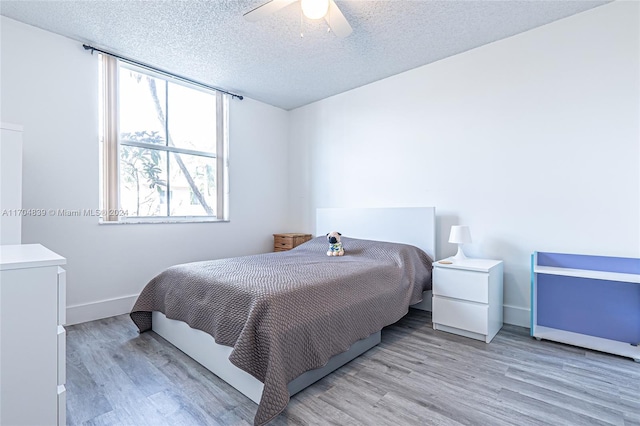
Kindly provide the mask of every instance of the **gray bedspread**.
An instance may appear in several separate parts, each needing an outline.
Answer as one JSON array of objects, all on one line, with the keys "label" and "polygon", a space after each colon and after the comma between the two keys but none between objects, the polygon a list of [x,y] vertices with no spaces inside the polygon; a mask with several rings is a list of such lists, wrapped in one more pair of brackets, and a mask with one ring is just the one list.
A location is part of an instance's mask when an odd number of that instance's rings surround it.
[{"label": "gray bedspread", "polygon": [[232,363],[264,383],[264,390],[254,421],[256,425],[265,424],[279,414],[289,402],[287,383],[306,371],[323,366],[332,356],[345,351],[355,342],[397,321],[408,312],[408,307],[422,299],[422,292],[431,286],[431,259],[422,251],[412,246],[342,237],[346,255],[339,257],[326,257],[328,243],[324,237],[318,237],[289,251],[177,265],[169,268],[150,281],[137,300],[130,316],[141,332],[151,329],[151,311],[160,311],[169,318],[179,320],[212,335],[217,343],[234,347],[229,359]]}]

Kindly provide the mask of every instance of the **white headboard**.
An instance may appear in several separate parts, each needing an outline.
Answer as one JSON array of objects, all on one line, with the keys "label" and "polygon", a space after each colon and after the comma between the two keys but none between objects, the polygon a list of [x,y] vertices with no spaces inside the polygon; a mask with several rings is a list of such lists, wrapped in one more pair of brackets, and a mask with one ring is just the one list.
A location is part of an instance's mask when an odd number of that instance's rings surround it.
[{"label": "white headboard", "polygon": [[322,208],[316,210],[316,235],[320,236],[332,231],[337,231],[346,237],[410,244],[420,248],[428,254],[433,260],[437,260],[436,254],[435,221],[435,207],[421,207],[417,208]]}]

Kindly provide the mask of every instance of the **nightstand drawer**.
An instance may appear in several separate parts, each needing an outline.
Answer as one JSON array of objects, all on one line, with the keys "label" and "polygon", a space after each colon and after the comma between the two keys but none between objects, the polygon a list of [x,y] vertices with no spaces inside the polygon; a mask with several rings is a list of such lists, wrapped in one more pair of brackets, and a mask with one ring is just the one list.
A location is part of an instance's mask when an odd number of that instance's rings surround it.
[{"label": "nightstand drawer", "polygon": [[436,267],[433,271],[433,295],[436,295],[482,303],[488,303],[489,299],[489,274],[481,272]]},{"label": "nightstand drawer", "polygon": [[433,305],[432,320],[434,324],[440,324],[484,335],[488,334],[488,318],[489,306],[456,300],[442,298],[437,296],[432,299]]}]

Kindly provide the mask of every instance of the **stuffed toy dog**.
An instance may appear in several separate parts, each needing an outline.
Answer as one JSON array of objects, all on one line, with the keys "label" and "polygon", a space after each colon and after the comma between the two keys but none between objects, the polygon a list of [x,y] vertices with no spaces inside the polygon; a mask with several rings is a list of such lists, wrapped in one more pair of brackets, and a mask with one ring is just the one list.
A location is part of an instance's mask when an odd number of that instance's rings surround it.
[{"label": "stuffed toy dog", "polygon": [[330,245],[327,252],[327,256],[344,256],[344,251],[343,246],[340,240],[341,235],[338,231],[333,231],[326,234]]}]

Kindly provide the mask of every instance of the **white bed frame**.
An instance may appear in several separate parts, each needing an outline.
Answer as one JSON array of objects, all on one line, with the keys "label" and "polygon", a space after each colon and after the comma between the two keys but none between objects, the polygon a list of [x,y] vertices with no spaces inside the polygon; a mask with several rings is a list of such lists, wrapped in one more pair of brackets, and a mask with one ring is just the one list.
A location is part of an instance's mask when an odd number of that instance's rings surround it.
[{"label": "white bed frame", "polygon": [[[435,242],[435,208],[431,207],[418,208],[331,209],[318,209],[316,216],[316,235],[323,235],[331,231],[338,231],[346,237],[387,241],[410,244],[422,249],[434,260],[436,259]],[[193,329],[184,322],[170,319],[160,312],[152,312],[152,330],[161,336],[253,401],[258,404],[262,396],[263,384],[251,375],[233,365],[228,358],[233,348],[217,344],[211,335],[199,330]],[[289,383],[288,388],[291,396],[305,388],[378,344],[381,337],[380,330],[366,338],[354,343],[348,351],[332,357],[324,367],[306,372]],[[423,292],[423,301],[413,307],[425,310],[431,310],[431,291]]]}]

